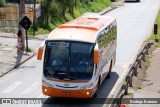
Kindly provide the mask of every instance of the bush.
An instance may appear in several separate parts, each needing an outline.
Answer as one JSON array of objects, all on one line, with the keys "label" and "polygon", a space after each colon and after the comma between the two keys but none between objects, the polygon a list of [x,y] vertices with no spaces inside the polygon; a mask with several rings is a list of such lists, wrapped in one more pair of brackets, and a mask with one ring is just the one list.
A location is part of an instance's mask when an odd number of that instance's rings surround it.
[{"label": "bush", "polygon": [[111,2],[116,2],[116,0],[111,0]]},{"label": "bush", "polygon": [[6,0],[0,0],[0,6],[6,6]]},{"label": "bush", "polygon": [[[42,14],[40,18],[39,19],[37,26],[36,34],[48,33],[55,28],[60,25],[66,22],[81,16],[83,13],[88,12],[99,12],[108,6],[111,6],[111,0],[42,0],[42,6],[41,4],[42,10]],[[29,34],[32,34],[32,28],[29,29]]]}]

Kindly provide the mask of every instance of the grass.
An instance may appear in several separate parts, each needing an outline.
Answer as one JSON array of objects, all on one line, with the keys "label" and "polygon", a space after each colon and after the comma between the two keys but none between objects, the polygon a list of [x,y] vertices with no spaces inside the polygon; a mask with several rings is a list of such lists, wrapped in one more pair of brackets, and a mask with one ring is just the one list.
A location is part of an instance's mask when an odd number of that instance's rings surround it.
[{"label": "grass", "polygon": [[[155,47],[160,47],[160,11],[159,11],[157,16],[156,19],[155,23],[159,24],[158,25],[158,34],[156,35],[156,40],[157,38],[159,42],[156,42]],[[152,33],[148,40],[148,41],[152,41],[155,40],[154,30],[153,32],[152,30]]]},{"label": "grass", "polygon": [[145,78],[148,76],[144,75],[146,76],[139,77],[139,80],[144,81],[150,81]]},{"label": "grass", "polygon": [[142,83],[138,83],[135,87],[137,91],[137,89],[142,89]]},{"label": "grass", "polygon": [[25,51],[28,52],[32,52],[32,50],[29,46],[27,51],[27,48],[25,46]]},{"label": "grass", "polygon": [[[37,27],[37,29],[35,33],[36,35],[39,34],[44,34],[48,33],[60,25],[70,20],[74,20],[73,19],[78,17],[82,15],[83,13],[88,12],[99,12],[105,8],[112,5],[112,2],[109,0],[95,0],[94,2],[82,3],[77,6],[74,10],[74,17],[68,13],[65,14],[65,17],[67,18],[59,18],[59,20],[55,20],[54,22],[50,22],[48,26],[46,27]],[[33,30],[33,28],[32,26],[29,30],[29,33],[27,34],[32,35],[33,33],[32,34]]]},{"label": "grass", "polygon": [[[36,35],[39,34],[45,34],[50,32],[57,27],[62,24],[70,20],[74,20],[73,19],[78,17],[82,15],[83,13],[88,12],[99,12],[103,10],[105,8],[112,5],[112,2],[109,0],[95,0],[92,2],[85,3],[80,3],[74,10],[74,18],[71,14],[67,13],[65,14],[65,18],[60,17],[58,20],[54,20],[54,22],[49,22],[49,25],[48,26],[40,27],[39,23],[36,24],[37,28],[35,33]],[[4,13],[6,15],[5,18],[7,20],[17,20],[17,13],[18,11],[16,7],[10,6],[5,7],[1,8],[1,9],[0,13],[1,13]],[[28,31],[28,35],[30,38],[34,38],[33,33],[33,29],[32,24],[30,28]],[[11,28],[7,28],[6,30],[4,29],[0,29],[0,31],[11,32],[15,33],[16,32],[15,30]],[[28,12],[29,8],[26,8],[26,15],[31,19],[33,16],[32,12]],[[1,14],[0,15],[1,18]]]},{"label": "grass", "polygon": [[151,61],[150,63],[150,58],[148,57],[146,57],[144,63],[147,67],[150,67]]},{"label": "grass", "polygon": [[135,93],[128,93],[127,95],[131,97],[132,98],[133,98],[133,94]]}]

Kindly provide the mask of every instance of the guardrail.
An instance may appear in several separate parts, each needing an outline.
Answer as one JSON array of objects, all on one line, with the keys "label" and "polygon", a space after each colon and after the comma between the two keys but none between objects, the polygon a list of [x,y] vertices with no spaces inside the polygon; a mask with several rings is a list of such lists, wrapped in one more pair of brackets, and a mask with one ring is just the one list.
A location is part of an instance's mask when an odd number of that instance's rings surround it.
[{"label": "guardrail", "polygon": [[149,50],[150,48],[153,44],[153,42],[149,43],[146,43],[137,56],[134,62],[129,70],[129,72],[128,72],[124,81],[118,90],[116,94],[111,102],[110,107],[119,107],[121,103],[121,101],[123,96],[128,94],[128,87],[132,87],[132,78],[133,76],[137,76],[137,70],[138,68],[142,68],[142,60],[145,61],[146,59],[146,54],[149,54]]}]

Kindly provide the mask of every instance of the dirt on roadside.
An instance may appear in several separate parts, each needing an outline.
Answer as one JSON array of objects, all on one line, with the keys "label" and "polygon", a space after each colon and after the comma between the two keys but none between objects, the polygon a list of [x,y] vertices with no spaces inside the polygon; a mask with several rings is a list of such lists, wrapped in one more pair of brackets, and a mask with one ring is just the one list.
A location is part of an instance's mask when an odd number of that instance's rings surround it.
[{"label": "dirt on roadside", "polygon": [[[128,95],[126,95],[122,98],[160,98],[160,48],[156,48],[152,47],[150,50],[149,55],[146,56],[145,61],[142,61],[142,67],[140,68],[138,68],[138,72],[137,76],[133,76],[133,87],[129,88]],[[127,104],[127,107],[160,107],[160,104]]]}]

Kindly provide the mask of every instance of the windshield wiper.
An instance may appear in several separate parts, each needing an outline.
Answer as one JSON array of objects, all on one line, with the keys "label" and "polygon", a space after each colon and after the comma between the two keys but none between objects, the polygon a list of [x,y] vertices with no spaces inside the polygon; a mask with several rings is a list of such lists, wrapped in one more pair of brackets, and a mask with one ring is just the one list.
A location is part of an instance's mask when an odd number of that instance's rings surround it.
[{"label": "windshield wiper", "polygon": [[57,75],[58,78],[62,80],[65,78],[66,78],[67,74],[66,72],[58,72]]},{"label": "windshield wiper", "polygon": [[63,78],[63,80],[67,80],[67,81],[71,80],[75,80],[76,79],[72,77],[70,78]]},{"label": "windshield wiper", "polygon": [[60,73],[56,73],[58,74],[58,78],[64,80],[75,80],[75,76],[73,76],[68,72],[58,72]]}]

